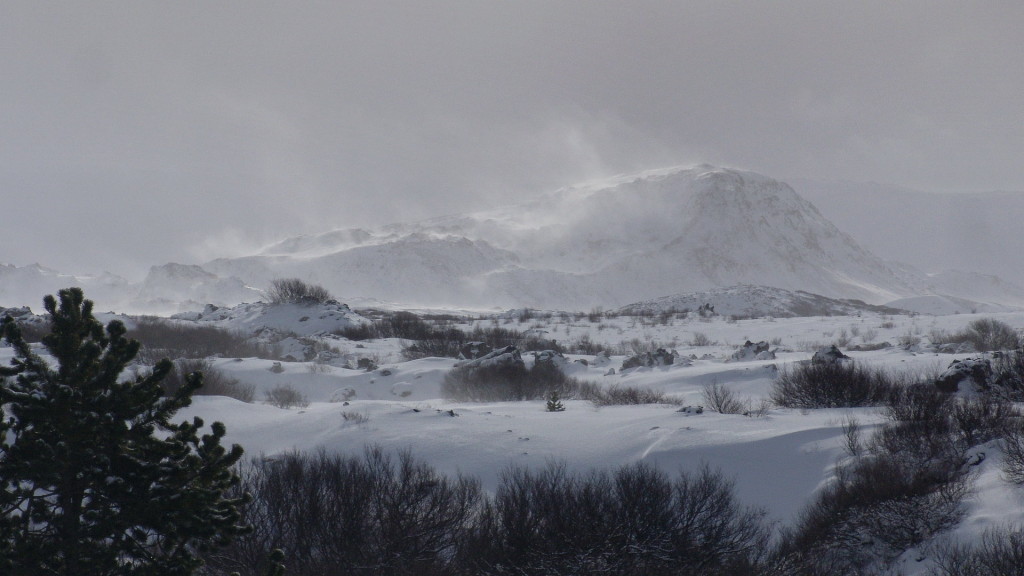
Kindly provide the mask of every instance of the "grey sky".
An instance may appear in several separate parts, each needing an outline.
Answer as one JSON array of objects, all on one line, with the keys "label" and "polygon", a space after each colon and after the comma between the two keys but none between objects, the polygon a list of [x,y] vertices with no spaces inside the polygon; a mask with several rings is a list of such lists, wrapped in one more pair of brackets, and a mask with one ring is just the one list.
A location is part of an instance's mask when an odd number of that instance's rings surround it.
[{"label": "grey sky", "polygon": [[482,208],[596,176],[668,165],[711,162],[755,170],[770,175],[869,180],[929,190],[1024,190],[1024,65],[1024,2],[1010,1],[786,1],[406,1],[248,2],[4,2],[0,14],[0,262],[39,263],[72,272],[107,270],[130,275],[165,261],[197,262],[290,235]]}]

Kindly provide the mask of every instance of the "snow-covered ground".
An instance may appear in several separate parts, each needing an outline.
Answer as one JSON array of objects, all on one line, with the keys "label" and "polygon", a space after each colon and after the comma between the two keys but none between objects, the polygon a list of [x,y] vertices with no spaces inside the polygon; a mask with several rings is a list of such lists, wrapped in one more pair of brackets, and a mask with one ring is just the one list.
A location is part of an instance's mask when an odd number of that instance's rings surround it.
[{"label": "snow-covered ground", "polygon": [[[256,402],[246,403],[226,397],[201,396],[179,417],[225,422],[228,442],[241,444],[251,456],[319,449],[357,455],[370,443],[392,451],[407,449],[444,473],[466,473],[480,478],[485,489],[494,489],[501,471],[511,465],[540,466],[559,460],[574,469],[612,468],[629,462],[646,461],[670,471],[694,470],[706,462],[734,479],[741,500],[762,507],[781,525],[790,524],[818,489],[830,480],[836,461],[845,457],[843,425],[854,417],[867,432],[884,420],[877,408],[810,410],[772,408],[749,416],[679,409],[704,405],[703,387],[717,381],[756,408],[768,398],[777,371],[809,358],[821,346],[836,343],[858,362],[895,371],[937,375],[954,359],[978,354],[941,354],[927,349],[930,334],[956,332],[976,318],[995,318],[1019,330],[1024,329],[1024,313],[934,316],[865,314],[855,316],[744,319],[683,317],[679,315],[641,317],[550,314],[512,312],[498,317],[464,320],[458,327],[495,326],[531,332],[570,347],[584,337],[614,352],[607,361],[592,355],[567,355],[566,372],[603,387],[630,386],[654,389],[679,400],[679,404],[598,407],[587,401],[565,400],[565,412],[547,412],[543,401],[474,403],[454,402],[441,398],[441,382],[456,360],[433,358],[404,361],[401,350],[408,342],[390,339],[357,342],[326,335],[323,342],[337,352],[329,362],[280,362],[251,358],[216,358],[213,368],[256,388]],[[979,447],[987,453],[966,504],[967,517],[949,534],[965,541],[975,541],[986,527],[1024,522],[1024,490],[1002,480],[998,444]],[[627,349],[657,345],[678,352],[681,362],[668,366],[620,370]],[[776,360],[728,361],[729,356],[746,341],[770,341]],[[287,385],[304,395],[309,405],[280,409],[264,401],[268,390]],[[905,574],[921,573],[929,566],[927,550],[904,555]],[[380,365],[370,372],[344,368],[364,356]],[[872,348],[885,341],[894,346],[859,352],[857,346]],[[11,350],[0,348],[0,361],[7,362]],[[288,326],[275,316],[281,330]]]}]

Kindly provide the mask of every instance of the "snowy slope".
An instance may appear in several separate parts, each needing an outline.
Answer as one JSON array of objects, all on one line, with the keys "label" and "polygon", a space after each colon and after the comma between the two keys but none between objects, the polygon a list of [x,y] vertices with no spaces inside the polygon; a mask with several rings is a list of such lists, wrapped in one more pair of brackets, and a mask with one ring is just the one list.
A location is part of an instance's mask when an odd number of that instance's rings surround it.
[{"label": "snowy slope", "polygon": [[852,316],[863,312],[882,313],[900,313],[898,307],[889,308],[871,305],[855,300],[838,300],[800,291],[791,291],[763,286],[741,285],[692,293],[677,294],[631,304],[619,309],[622,314],[655,313],[686,310],[695,311],[703,305],[711,305],[717,315],[739,317],[772,317],[779,318],[799,316]]},{"label": "snowy slope", "polygon": [[667,294],[741,284],[758,284],[878,303],[927,291],[923,280],[873,255],[835,227],[787,185],[756,173],[705,166],[672,168],[616,177],[562,189],[523,204],[483,212],[388,226],[376,231],[344,230],[286,240],[250,257],[214,260],[203,267],[221,276],[236,276],[255,286],[275,277],[295,275],[322,284],[346,299],[366,296],[416,305],[513,306],[584,309],[595,305],[614,306]]}]

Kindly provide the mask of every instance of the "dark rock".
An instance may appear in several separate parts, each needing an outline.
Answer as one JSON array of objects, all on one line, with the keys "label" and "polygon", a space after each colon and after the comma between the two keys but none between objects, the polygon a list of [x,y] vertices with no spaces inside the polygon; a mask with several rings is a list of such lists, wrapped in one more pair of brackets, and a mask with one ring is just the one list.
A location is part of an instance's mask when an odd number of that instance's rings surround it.
[{"label": "dark rock", "polygon": [[459,358],[463,360],[471,360],[483,357],[493,351],[493,347],[486,343],[487,342],[466,342],[460,349],[460,354]]},{"label": "dark rock", "polygon": [[626,359],[622,365],[621,370],[625,370],[633,368],[642,367],[666,366],[674,364],[675,358],[674,354],[662,348],[658,348],[655,352],[644,352]]},{"label": "dark rock", "polygon": [[770,346],[768,342],[762,341],[754,343],[748,340],[737,350],[730,356],[729,361],[774,360],[776,355],[770,351]]},{"label": "dark rock", "polygon": [[972,383],[980,390],[989,389],[993,376],[991,362],[984,358],[969,358],[961,360],[955,360],[949,366],[935,381],[935,386],[941,391],[949,393],[956,392],[962,382],[966,381]]},{"label": "dark rock", "polygon": [[842,353],[835,344],[830,346],[819,348],[813,355],[811,360],[812,364],[834,364],[850,359],[850,357]]}]

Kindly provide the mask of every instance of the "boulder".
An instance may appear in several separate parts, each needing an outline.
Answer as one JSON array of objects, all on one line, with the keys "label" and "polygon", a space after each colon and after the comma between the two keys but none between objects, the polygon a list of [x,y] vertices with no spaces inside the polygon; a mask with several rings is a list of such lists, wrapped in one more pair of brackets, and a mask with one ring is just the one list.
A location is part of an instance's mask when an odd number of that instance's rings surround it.
[{"label": "boulder", "polygon": [[935,384],[940,391],[951,393],[958,391],[960,384],[966,381],[974,384],[977,389],[984,390],[990,386],[993,376],[993,372],[990,360],[983,358],[967,358],[953,361],[943,373],[936,379]]},{"label": "boulder", "polygon": [[466,342],[460,347],[459,358],[463,360],[470,360],[479,358],[493,351],[493,347],[485,342],[476,341],[474,342]]},{"label": "boulder", "polygon": [[729,357],[729,361],[775,360],[775,354],[771,352],[769,343],[765,341],[754,343],[749,340]]},{"label": "boulder", "polygon": [[511,366],[525,366],[520,351],[514,346],[508,346],[490,352],[479,358],[457,362],[454,366],[459,367],[471,368]]},{"label": "boulder", "polygon": [[842,353],[836,345],[832,345],[819,348],[813,355],[811,360],[812,364],[835,364],[850,359],[850,357]]},{"label": "boulder", "polygon": [[675,354],[659,347],[655,352],[644,352],[626,359],[622,365],[621,370],[625,370],[633,368],[642,367],[666,366],[674,364],[675,358]]}]

